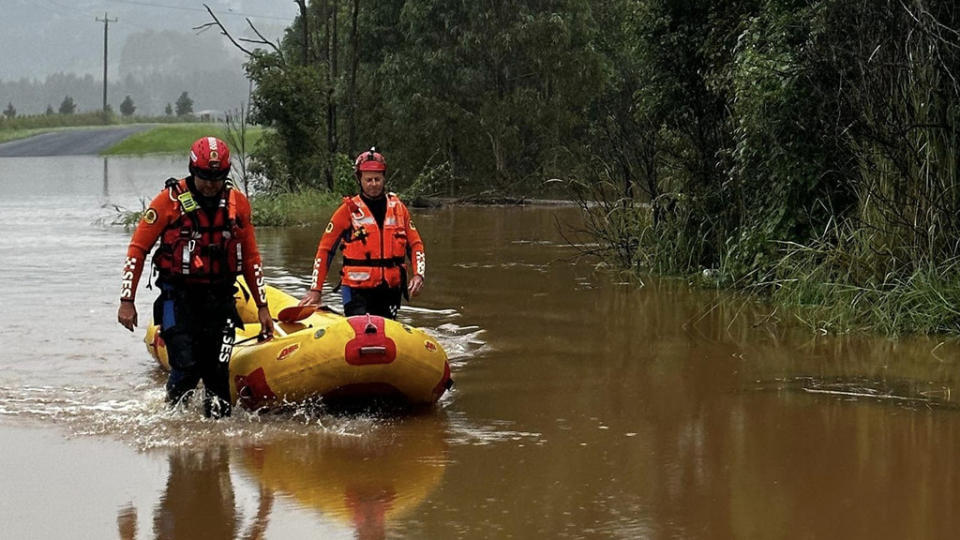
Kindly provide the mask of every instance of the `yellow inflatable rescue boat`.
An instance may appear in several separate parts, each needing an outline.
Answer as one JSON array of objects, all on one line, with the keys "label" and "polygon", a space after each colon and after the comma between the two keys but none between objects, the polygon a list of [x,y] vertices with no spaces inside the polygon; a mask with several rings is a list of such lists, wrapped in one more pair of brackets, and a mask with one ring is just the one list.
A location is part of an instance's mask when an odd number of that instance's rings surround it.
[{"label": "yellow inflatable rescue boat", "polygon": [[[418,405],[435,403],[451,385],[450,370],[445,351],[435,339],[421,330],[393,320],[371,315],[347,317],[327,311],[319,310],[300,320],[292,322],[275,321],[275,338],[259,343],[256,338],[260,331],[256,305],[238,282],[237,308],[245,328],[238,329],[230,363],[231,400],[249,409],[301,401],[311,398],[372,400],[384,398]],[[148,350],[164,369],[169,369],[166,347],[156,324],[151,324],[144,338]],[[297,305],[298,299],[268,285],[266,291],[271,313],[275,319],[281,310]]]}]

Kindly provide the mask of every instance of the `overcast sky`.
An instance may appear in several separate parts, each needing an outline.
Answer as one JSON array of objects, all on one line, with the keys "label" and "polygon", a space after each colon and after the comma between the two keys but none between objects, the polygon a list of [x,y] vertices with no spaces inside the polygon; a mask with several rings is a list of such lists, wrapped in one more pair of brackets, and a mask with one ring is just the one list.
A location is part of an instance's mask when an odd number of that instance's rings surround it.
[{"label": "overcast sky", "polygon": [[109,25],[109,77],[116,77],[119,54],[128,34],[150,30],[175,30],[194,34],[191,28],[211,21],[202,4],[208,4],[235,37],[255,38],[245,19],[249,18],[269,39],[276,40],[297,15],[297,6],[292,0],[0,0],[0,80],[32,79],[43,80],[50,74],[60,72],[92,75],[98,79],[102,78],[103,42],[104,23],[95,20],[104,18],[105,12],[109,19],[119,19]]}]

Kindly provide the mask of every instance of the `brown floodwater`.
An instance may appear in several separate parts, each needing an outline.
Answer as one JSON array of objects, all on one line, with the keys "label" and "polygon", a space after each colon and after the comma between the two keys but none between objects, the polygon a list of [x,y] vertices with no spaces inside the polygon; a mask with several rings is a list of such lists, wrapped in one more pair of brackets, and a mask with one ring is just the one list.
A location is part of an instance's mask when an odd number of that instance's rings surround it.
[{"label": "brown floodwater", "polygon": [[[954,340],[823,336],[795,324],[793,315],[726,293],[693,289],[673,280],[631,281],[581,255],[590,241],[577,233],[579,218],[576,208],[467,207],[412,210],[427,245],[428,272],[424,293],[401,311],[400,318],[435,335],[450,355],[456,387],[433,410],[405,416],[333,415],[315,407],[209,421],[196,409],[170,413],[163,404],[163,377],[141,343],[155,291],[139,289],[140,329],[131,335],[115,322],[120,270],[130,233],[110,224],[116,207],[137,208],[159,190],[165,178],[185,168],[181,158],[70,158],[0,158],[0,441],[0,538],[954,538],[960,525],[960,414],[955,397],[960,347]],[[269,282],[298,296],[305,292],[321,227],[258,230]]]}]

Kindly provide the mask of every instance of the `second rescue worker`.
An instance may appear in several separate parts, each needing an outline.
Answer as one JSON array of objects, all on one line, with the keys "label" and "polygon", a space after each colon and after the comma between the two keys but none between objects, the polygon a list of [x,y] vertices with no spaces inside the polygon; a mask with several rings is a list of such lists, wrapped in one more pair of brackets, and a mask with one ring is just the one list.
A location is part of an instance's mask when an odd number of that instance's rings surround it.
[{"label": "second rescue worker", "polygon": [[[382,155],[372,148],[356,157],[354,169],[361,190],[358,195],[346,198],[334,213],[319,242],[315,260],[310,290],[300,303],[304,305],[320,305],[322,288],[329,267],[338,247],[342,242],[343,260],[340,284],[345,316],[369,314],[395,319],[399,310],[402,295],[417,296],[423,287],[425,267],[425,254],[422,240],[411,219],[409,211],[396,195],[385,191],[386,162]],[[413,274],[408,283],[405,262],[408,256],[413,264]]]},{"label": "second rescue worker", "polygon": [[192,144],[189,161],[190,176],[178,180],[171,178],[163,191],[153,199],[138,224],[129,246],[123,276],[118,321],[132,332],[138,321],[134,298],[146,256],[159,238],[160,244],[152,258],[159,274],[157,284],[161,292],[154,306],[154,321],[162,326],[160,335],[167,345],[170,369],[167,385],[167,401],[176,404],[202,380],[205,390],[204,406],[206,415],[221,416],[230,414],[229,363],[234,337],[234,328],[242,324],[236,309],[234,297],[236,276],[242,274],[258,308],[258,316],[264,338],[272,334],[273,322],[267,306],[260,258],[254,233],[249,200],[226,181],[230,168],[230,152],[225,142],[213,137],[204,137]]}]

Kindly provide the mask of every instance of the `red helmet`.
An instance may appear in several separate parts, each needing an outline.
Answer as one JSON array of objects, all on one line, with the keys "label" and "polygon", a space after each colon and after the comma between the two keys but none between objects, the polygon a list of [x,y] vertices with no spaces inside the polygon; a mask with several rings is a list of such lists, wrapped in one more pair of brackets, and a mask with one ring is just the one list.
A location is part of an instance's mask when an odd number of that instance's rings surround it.
[{"label": "red helmet", "polygon": [[229,174],[231,165],[229,148],[225,142],[215,137],[204,137],[197,140],[192,146],[190,151],[189,170],[195,176],[205,179],[223,179]]},{"label": "red helmet", "polygon": [[385,174],[387,169],[385,160],[382,154],[378,153],[375,147],[371,147],[368,151],[365,151],[358,155],[355,161],[354,169],[357,177],[359,179],[362,171],[377,171]]}]

